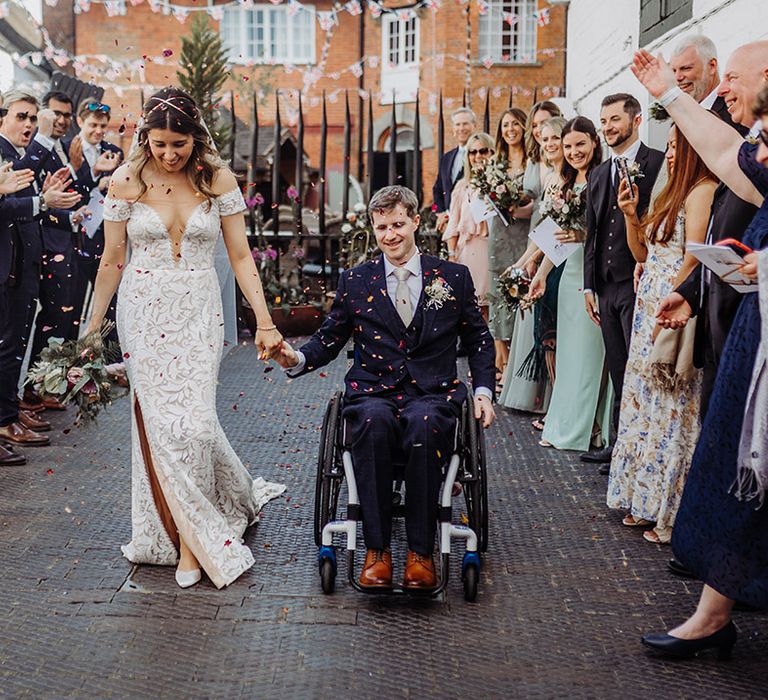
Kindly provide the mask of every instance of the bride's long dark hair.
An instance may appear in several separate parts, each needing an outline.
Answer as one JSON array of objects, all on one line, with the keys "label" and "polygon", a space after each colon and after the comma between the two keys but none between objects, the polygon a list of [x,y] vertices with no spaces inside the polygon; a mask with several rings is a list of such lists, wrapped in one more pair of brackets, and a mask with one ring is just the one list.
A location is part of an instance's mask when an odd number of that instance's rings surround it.
[{"label": "bride's long dark hair", "polygon": [[136,145],[130,153],[128,160],[136,170],[141,188],[140,197],[147,191],[148,185],[141,174],[151,157],[149,142],[149,132],[154,129],[166,129],[184,135],[191,135],[194,140],[193,151],[184,168],[185,173],[193,186],[208,200],[215,196],[212,190],[212,182],[217,171],[227,164],[220,158],[212,143],[211,138],[203,123],[198,106],[190,95],[179,88],[167,87],[153,94],[143,106],[143,123],[138,127]]}]

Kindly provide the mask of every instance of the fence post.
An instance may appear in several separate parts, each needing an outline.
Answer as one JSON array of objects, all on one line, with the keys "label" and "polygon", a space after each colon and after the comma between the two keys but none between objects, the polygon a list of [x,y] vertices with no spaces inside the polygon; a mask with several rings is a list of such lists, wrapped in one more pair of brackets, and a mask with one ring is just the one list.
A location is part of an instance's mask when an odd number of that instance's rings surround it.
[{"label": "fence post", "polygon": [[388,184],[393,185],[397,184],[397,169],[396,165],[397,141],[397,123],[395,97],[395,90],[393,90],[393,99],[391,113],[390,138],[389,159]]},{"label": "fence post", "polygon": [[295,206],[296,211],[294,219],[294,231],[297,236],[301,235],[303,228],[302,212],[303,200],[303,177],[304,171],[303,154],[304,132],[304,124],[301,91],[299,89],[298,94],[298,115],[297,138],[297,152],[294,178],[297,195]]},{"label": "fence post", "polygon": [[419,92],[417,89],[416,98],[414,124],[413,158],[414,158],[413,172],[414,188],[420,208],[422,203],[422,191],[421,154],[420,131],[420,107]]},{"label": "fence post", "polygon": [[231,91],[230,94],[231,128],[230,155],[230,166],[233,172],[235,171],[236,141],[236,123],[235,106],[234,91]]},{"label": "fence post", "polygon": [[374,159],[373,117],[372,102],[373,100],[371,92],[369,90],[368,109],[367,151],[366,184],[366,194],[369,201],[373,194],[373,181]]},{"label": "fence post", "polygon": [[[250,159],[250,167],[248,193],[251,198],[255,197],[257,191],[256,186],[257,170],[259,125],[258,122],[258,98],[254,90],[252,102],[252,135]],[[253,237],[256,233],[256,207],[250,206],[250,212],[251,216],[250,221],[250,230]]]},{"label": "fence post", "polygon": [[483,121],[483,129],[486,133],[490,133],[490,102],[489,104],[490,96],[490,89],[486,89],[485,102],[484,116]]},{"label": "fence post", "polygon": [[348,90],[345,90],[345,111],[344,134],[343,150],[342,197],[342,219],[346,219],[347,214],[349,207],[349,190],[350,170],[351,148],[351,121],[348,94]]},{"label": "fence post", "polygon": [[322,112],[320,142],[319,169],[319,198],[318,221],[318,231],[321,238],[322,252],[322,272],[323,288],[327,289],[327,283],[326,266],[329,262],[328,248],[328,244],[326,232],[326,168],[327,146],[327,123],[326,100],[325,90],[323,90],[322,97]]},{"label": "fence post", "polygon": [[444,154],[444,123],[443,100],[442,90],[440,90],[439,97],[439,106],[437,130],[437,141],[438,169]]}]

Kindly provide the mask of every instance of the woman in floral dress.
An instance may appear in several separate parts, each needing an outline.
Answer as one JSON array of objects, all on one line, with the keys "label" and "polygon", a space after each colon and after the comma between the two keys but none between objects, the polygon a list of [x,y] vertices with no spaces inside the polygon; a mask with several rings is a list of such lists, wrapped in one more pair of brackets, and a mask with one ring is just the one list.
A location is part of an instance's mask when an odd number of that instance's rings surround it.
[{"label": "woman in floral dress", "polygon": [[645,265],[637,292],[629,354],[622,397],[618,434],[612,457],[607,497],[608,507],[630,511],[622,521],[628,527],[656,525],[644,533],[645,540],[655,543],[670,543],[676,515],[700,430],[701,372],[697,370],[663,380],[650,362],[656,324],[655,312],[660,301],[688,276],[698,262],[684,250],[687,242],[704,242],[717,181],[679,131],[672,127],[666,155],[670,179],[654,202],[651,215],[641,223],[636,214],[637,195],[631,196],[629,184],[622,180],[618,202],[625,216],[628,243],[636,259]]}]

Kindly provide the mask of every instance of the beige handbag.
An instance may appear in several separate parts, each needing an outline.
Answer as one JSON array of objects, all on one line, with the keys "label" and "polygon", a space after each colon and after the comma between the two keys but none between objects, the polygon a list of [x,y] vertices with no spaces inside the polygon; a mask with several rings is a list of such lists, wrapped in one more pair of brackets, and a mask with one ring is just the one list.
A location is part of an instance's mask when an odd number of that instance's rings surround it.
[{"label": "beige handbag", "polygon": [[670,391],[674,389],[677,384],[692,379],[696,370],[693,362],[696,327],[696,317],[689,319],[685,327],[678,329],[662,329],[655,338],[649,359],[652,377],[665,389]]}]

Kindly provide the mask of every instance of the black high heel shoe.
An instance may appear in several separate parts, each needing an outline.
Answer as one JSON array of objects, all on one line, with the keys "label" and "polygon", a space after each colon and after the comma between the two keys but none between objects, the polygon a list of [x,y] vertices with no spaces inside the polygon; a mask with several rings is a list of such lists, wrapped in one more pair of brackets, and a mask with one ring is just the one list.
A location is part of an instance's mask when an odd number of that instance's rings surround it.
[{"label": "black high heel shoe", "polygon": [[732,654],[732,650],[737,638],[737,633],[733,622],[729,621],[723,628],[704,638],[688,640],[675,637],[665,633],[652,633],[642,637],[642,643],[647,646],[668,656],[682,659],[695,657],[699,652],[711,649],[717,649],[719,660],[729,660]]}]

